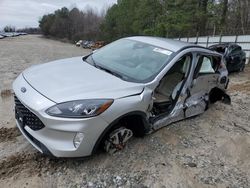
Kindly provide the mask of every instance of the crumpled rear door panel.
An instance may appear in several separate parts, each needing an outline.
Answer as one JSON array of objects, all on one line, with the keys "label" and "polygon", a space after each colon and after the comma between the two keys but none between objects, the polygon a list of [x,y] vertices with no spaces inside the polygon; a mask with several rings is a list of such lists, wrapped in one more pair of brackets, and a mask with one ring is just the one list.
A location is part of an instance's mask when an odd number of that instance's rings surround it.
[{"label": "crumpled rear door panel", "polygon": [[207,104],[209,100],[209,92],[210,92],[212,88],[216,87],[218,80],[218,79],[220,75],[218,74],[205,74],[197,77],[196,82],[190,89],[190,95],[186,100],[184,106],[185,104],[185,117],[189,117],[197,115],[202,113],[206,110]]}]

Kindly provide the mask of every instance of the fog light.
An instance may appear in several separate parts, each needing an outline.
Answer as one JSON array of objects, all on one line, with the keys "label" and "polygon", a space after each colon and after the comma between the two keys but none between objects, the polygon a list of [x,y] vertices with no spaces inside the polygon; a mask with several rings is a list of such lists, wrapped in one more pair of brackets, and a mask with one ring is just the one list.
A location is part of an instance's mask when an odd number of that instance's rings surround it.
[{"label": "fog light", "polygon": [[73,141],[75,149],[76,148],[78,148],[82,141],[84,137],[84,134],[82,133],[77,133],[75,136]]}]

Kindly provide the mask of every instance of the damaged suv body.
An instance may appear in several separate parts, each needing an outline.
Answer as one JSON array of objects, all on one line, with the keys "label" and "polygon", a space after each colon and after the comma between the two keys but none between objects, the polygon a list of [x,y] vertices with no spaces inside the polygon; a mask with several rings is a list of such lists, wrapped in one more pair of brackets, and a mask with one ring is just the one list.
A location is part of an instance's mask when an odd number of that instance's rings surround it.
[{"label": "damaged suv body", "polygon": [[162,38],[148,37],[129,37],[114,42],[87,56],[61,60],[32,67],[26,70],[12,83],[15,94],[15,112],[17,125],[21,132],[34,147],[44,154],[48,154],[58,157],[80,157],[92,155],[100,147],[111,153],[121,150],[132,136],[142,136],[153,132],[173,122],[203,113],[213,103],[219,100],[230,102],[230,98],[225,92],[229,81],[226,67],[220,54],[196,45]]},{"label": "damaged suv body", "polygon": [[224,59],[225,59],[226,66],[229,73],[232,72],[237,71],[241,72],[244,71],[246,60],[246,54],[242,49],[242,47],[234,43],[221,43],[223,44],[218,44],[210,46],[209,49],[216,51],[222,54]]}]

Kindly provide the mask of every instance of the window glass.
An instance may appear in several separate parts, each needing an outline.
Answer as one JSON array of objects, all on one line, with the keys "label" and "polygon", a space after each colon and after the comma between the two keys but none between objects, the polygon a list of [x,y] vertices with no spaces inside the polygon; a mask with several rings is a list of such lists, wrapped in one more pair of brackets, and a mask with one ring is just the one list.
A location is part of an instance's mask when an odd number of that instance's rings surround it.
[{"label": "window glass", "polygon": [[102,48],[92,55],[93,60],[95,61],[96,65],[103,67],[123,76],[126,80],[130,81],[143,82],[146,80],[150,79],[155,76],[159,72],[160,72],[167,63],[169,58],[172,53],[171,51],[145,43],[137,41],[126,39],[121,39],[106,46]]},{"label": "window glass", "polygon": [[234,46],[234,47],[231,52],[233,54],[239,53],[241,51],[241,47],[239,46]]},{"label": "window glass", "polygon": [[213,64],[212,59],[205,56],[204,56],[200,58],[203,58],[201,66],[199,73],[215,73],[215,70],[213,68]]}]

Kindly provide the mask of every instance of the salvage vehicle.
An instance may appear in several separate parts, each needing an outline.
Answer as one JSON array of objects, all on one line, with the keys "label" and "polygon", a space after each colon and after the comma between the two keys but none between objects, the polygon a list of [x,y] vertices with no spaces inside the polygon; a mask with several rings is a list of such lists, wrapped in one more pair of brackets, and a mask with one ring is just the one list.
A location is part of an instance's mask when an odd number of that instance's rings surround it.
[{"label": "salvage vehicle", "polygon": [[82,47],[85,49],[92,49],[94,47],[95,43],[96,42],[90,41],[85,41],[82,43]]},{"label": "salvage vehicle", "polygon": [[96,50],[104,46],[105,46],[105,42],[103,41],[96,41],[92,47],[91,48],[92,50]]},{"label": "salvage vehicle", "polygon": [[138,36],[120,39],[86,56],[60,60],[40,65],[32,66],[19,75],[13,84],[15,104],[15,114],[17,126],[24,136],[36,149],[45,154],[57,157],[77,157],[90,156],[102,148],[109,153],[113,153],[124,148],[132,136],[143,136],[153,132],[174,122],[198,115],[206,111],[211,104],[220,100],[230,104],[230,97],[225,93],[229,81],[228,73],[221,54],[200,46],[178,41],[162,38]]},{"label": "salvage vehicle", "polygon": [[0,34],[3,36],[6,37],[13,37],[15,35],[11,32],[4,32]]},{"label": "salvage vehicle", "polygon": [[94,41],[89,41],[88,45],[87,46],[88,49],[92,49],[94,47],[95,43]]},{"label": "salvage vehicle", "polygon": [[82,40],[78,40],[80,41],[76,42],[76,46],[80,47],[82,45],[83,41]]},{"label": "salvage vehicle", "polygon": [[91,41],[87,41],[89,40],[85,41],[82,43],[82,47],[86,49],[89,48],[89,45]]},{"label": "salvage vehicle", "polygon": [[240,46],[235,43],[221,43],[223,44],[218,44],[210,46],[209,48],[222,54],[224,54],[223,55],[225,59],[227,68],[229,73],[237,71],[240,72],[244,71],[246,60],[246,53],[242,50],[241,46]]}]

